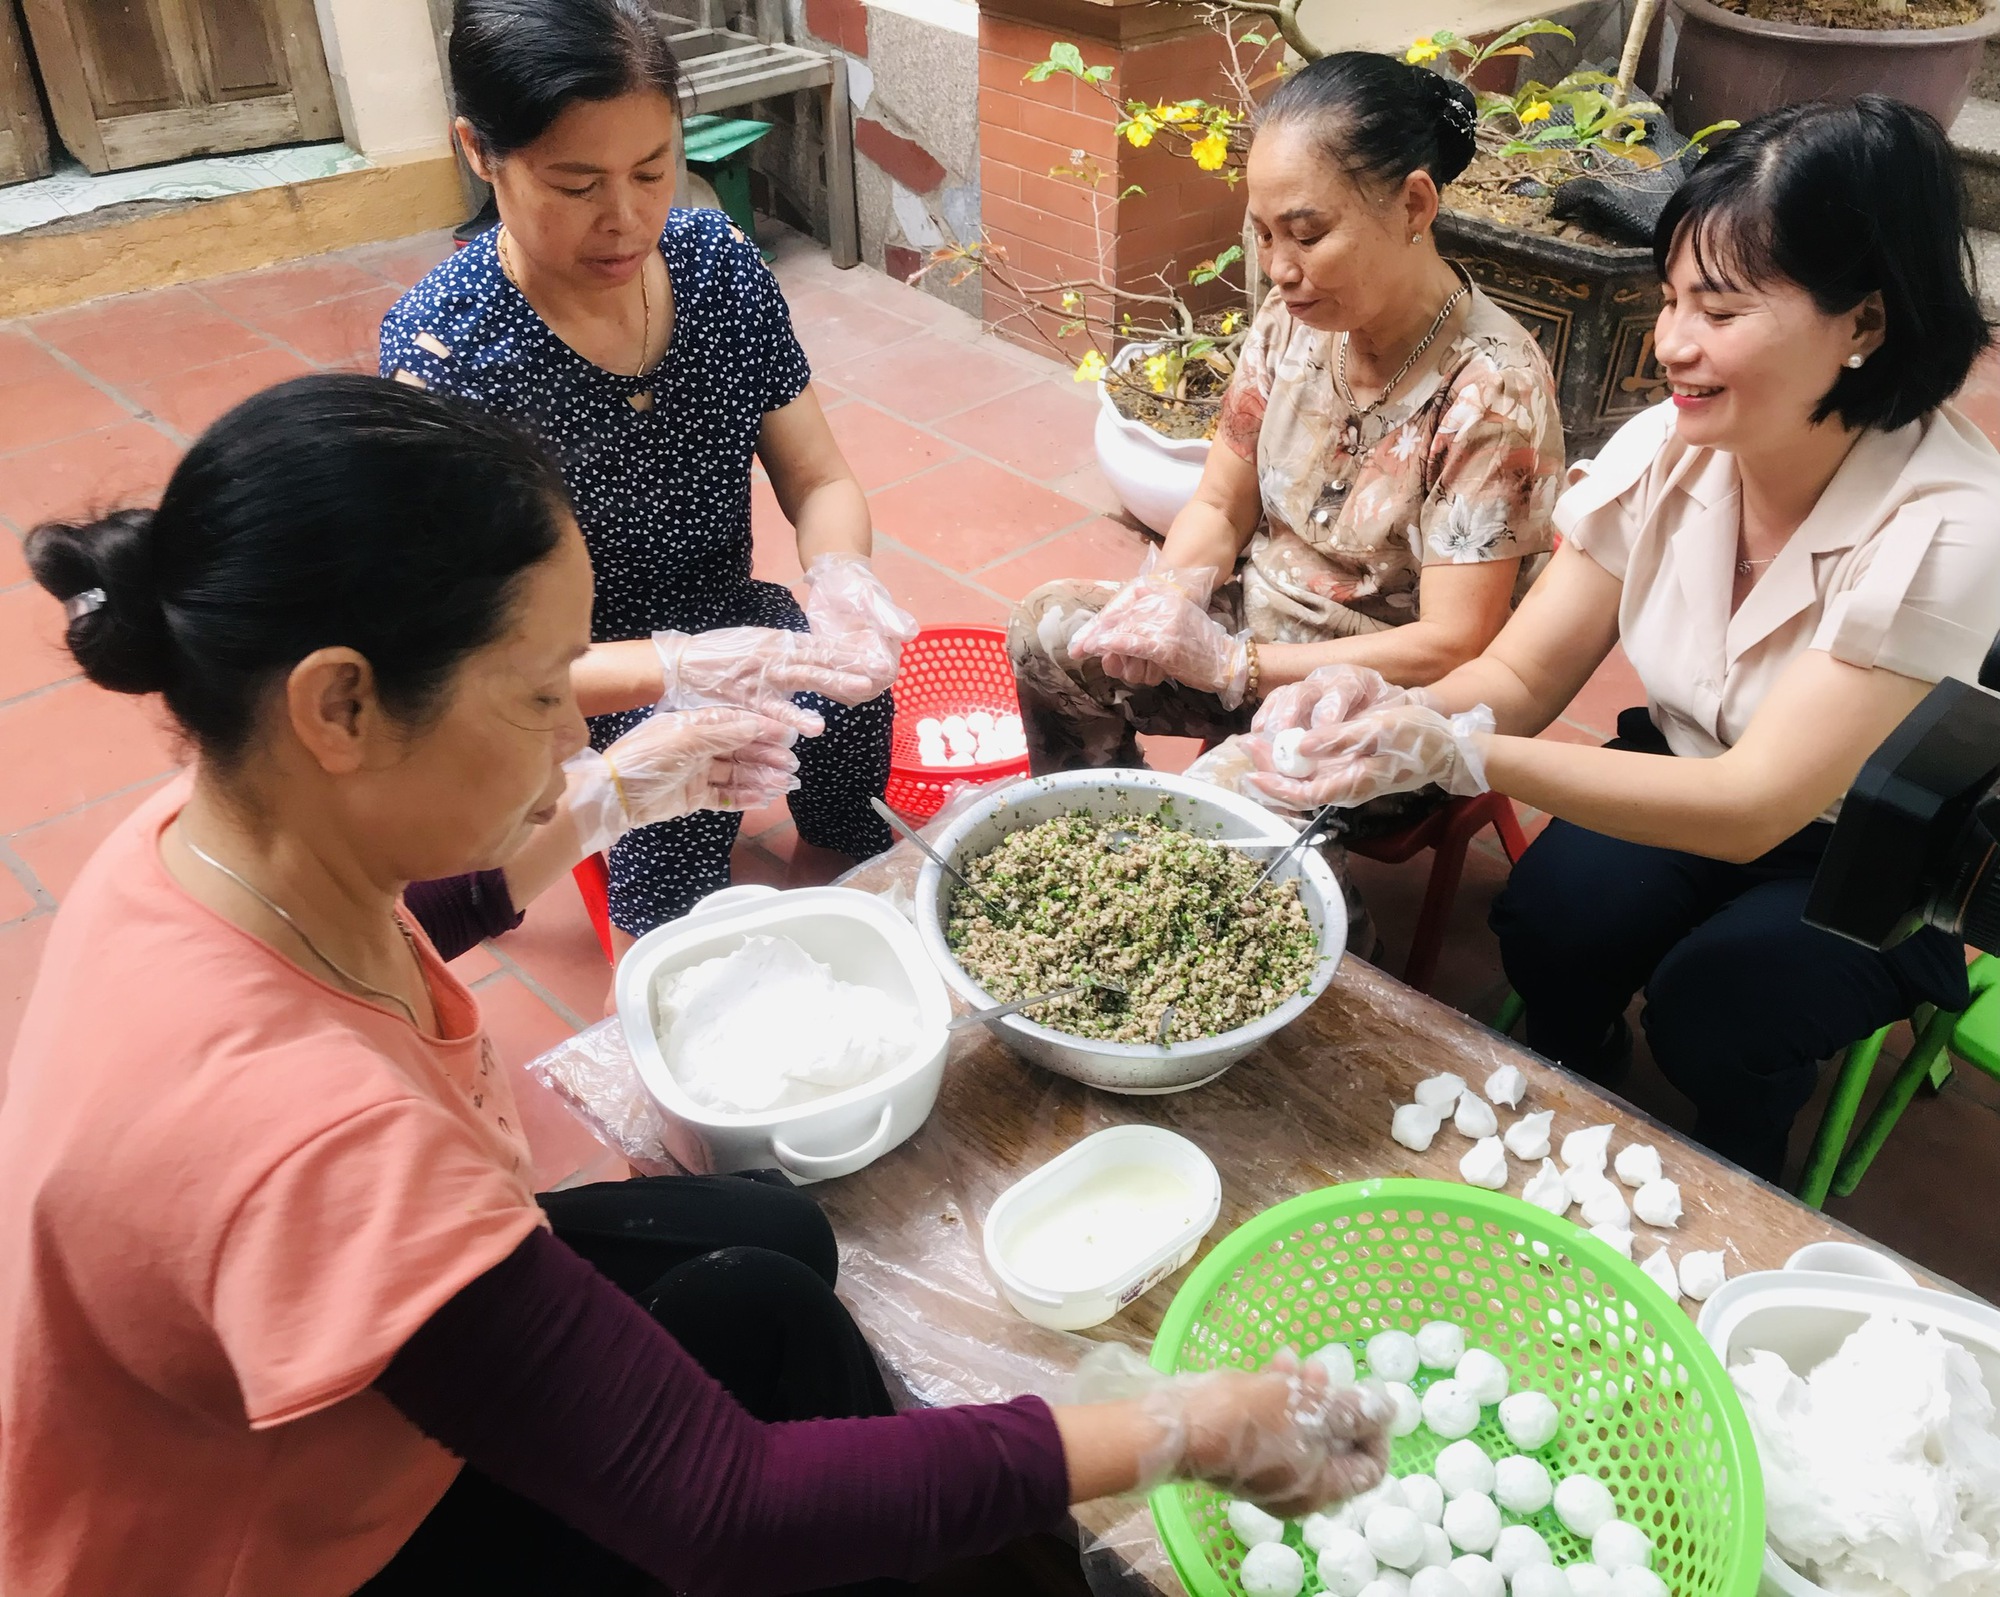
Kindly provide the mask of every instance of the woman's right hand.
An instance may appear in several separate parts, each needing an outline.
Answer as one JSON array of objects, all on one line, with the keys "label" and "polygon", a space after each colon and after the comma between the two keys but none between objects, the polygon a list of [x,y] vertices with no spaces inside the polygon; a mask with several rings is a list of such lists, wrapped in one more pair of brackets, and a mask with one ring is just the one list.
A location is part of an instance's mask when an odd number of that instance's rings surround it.
[{"label": "woman's right hand", "polygon": [[1270,734],[1297,729],[1321,734],[1363,712],[1391,704],[1430,702],[1423,689],[1399,688],[1370,668],[1349,664],[1336,664],[1318,667],[1301,680],[1272,690],[1265,698],[1252,723],[1253,732]]},{"label": "woman's right hand", "polygon": [[843,704],[864,703],[878,692],[865,669],[856,665],[851,650],[838,639],[776,628],[734,627],[695,633],[664,631],[651,635],[662,669],[663,691],[658,702],[662,710],[733,704],[782,722],[802,736],[816,736],[825,728],[822,718],[791,703],[796,693],[813,692]]},{"label": "woman's right hand", "polygon": [[790,748],[796,737],[791,727],[748,710],[723,706],[653,714],[601,752],[586,750],[564,764],[569,776],[567,802],[585,854],[603,851],[632,829],[678,818],[702,809],[750,810],[798,788],[798,761]]}]

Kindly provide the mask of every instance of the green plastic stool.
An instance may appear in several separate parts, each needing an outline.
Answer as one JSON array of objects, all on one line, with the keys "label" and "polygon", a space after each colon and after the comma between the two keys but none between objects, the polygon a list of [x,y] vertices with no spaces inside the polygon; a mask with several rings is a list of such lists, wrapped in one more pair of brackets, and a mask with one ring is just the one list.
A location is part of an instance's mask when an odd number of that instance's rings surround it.
[{"label": "green plastic stool", "polygon": [[[1941,1087],[1948,1078],[1954,1057],[2000,1079],[2000,959],[1984,954],[1967,971],[1974,1000],[1962,1013],[1937,1011],[1920,1027],[1916,1044],[1844,1157],[1840,1154],[1869,1074],[1848,1061],[1815,1143],[1815,1160],[1826,1148],[1825,1163],[1831,1166],[1830,1191],[1845,1198],[1855,1190],[1906,1108],[1921,1086]],[[1810,1197],[1802,1185],[1800,1198],[1816,1205],[1826,1191]],[[1850,1086],[1849,1075],[1859,1076]]]},{"label": "green plastic stool", "polygon": [[754,120],[728,118],[717,115],[698,115],[687,118],[684,127],[685,160],[689,169],[700,174],[713,187],[727,215],[754,245],[756,235],[749,191],[750,149],[772,130],[772,124]]}]

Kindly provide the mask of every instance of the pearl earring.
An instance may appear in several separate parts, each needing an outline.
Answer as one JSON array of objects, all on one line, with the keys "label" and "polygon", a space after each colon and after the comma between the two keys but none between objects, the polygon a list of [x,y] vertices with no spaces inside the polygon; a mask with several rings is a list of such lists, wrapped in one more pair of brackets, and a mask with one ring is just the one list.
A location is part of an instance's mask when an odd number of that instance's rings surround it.
[{"label": "pearl earring", "polygon": [[1421,234],[1413,234],[1410,239],[1411,246],[1416,246],[1420,244],[1421,240]]},{"label": "pearl earring", "polygon": [[1847,357],[1844,364],[1850,369],[1859,369],[1865,364],[1865,357],[1858,352]]}]

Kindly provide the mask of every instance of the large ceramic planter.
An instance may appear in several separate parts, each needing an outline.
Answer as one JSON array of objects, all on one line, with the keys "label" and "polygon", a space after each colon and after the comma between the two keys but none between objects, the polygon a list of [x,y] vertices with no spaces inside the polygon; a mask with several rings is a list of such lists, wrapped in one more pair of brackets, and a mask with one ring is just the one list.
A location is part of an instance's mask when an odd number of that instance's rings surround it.
[{"label": "large ceramic planter", "polygon": [[1706,0],[1669,0],[1677,28],[1669,103],[1675,125],[1688,132],[1729,118],[1744,122],[1783,105],[1818,99],[1849,100],[1863,93],[1879,93],[1926,110],[1948,128],[1962,109],[1986,43],[2000,27],[2000,9],[1989,9],[1978,22],[1946,29],[1845,29],[1752,19]]},{"label": "large ceramic planter", "polygon": [[1538,339],[1554,373],[1569,458],[1587,456],[1624,421],[1665,397],[1666,379],[1653,353],[1653,331],[1661,296],[1649,248],[1602,248],[1498,225],[1471,215],[1444,209],[1434,227],[1442,253],[1462,266],[1488,296],[1513,315]]},{"label": "large ceramic planter", "polygon": [[[1120,413],[1112,401],[1108,382],[1098,382],[1099,411],[1093,434],[1099,467],[1128,512],[1153,531],[1164,536],[1178,512],[1194,497],[1211,444],[1207,439],[1173,440]],[[1150,354],[1159,346],[1134,344],[1118,352],[1112,365],[1121,372]]]}]

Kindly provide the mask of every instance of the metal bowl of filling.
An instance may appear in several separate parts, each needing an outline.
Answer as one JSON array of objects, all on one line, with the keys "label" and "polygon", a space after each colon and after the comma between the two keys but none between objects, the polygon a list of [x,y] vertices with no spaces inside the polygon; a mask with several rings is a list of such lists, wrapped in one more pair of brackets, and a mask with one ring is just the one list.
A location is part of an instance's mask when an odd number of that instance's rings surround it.
[{"label": "metal bowl of filling", "polygon": [[[985,1023],[1001,1042],[1036,1064],[1094,1087],[1127,1094],[1180,1091],[1212,1080],[1304,1012],[1329,985],[1346,944],[1347,920],[1341,886],[1324,860],[1309,846],[1294,853],[1273,877],[1287,905],[1265,903],[1266,915],[1255,923],[1282,937],[1289,970],[1297,912],[1286,907],[1295,892],[1308,944],[1296,967],[1299,980],[1249,1019],[1243,991],[1221,995],[1192,990],[1175,1001],[1166,1042],[1113,1040],[1061,1029],[1064,1014],[1083,1015],[1074,1005],[1097,1004],[1110,1013],[1123,1001],[1117,992],[1095,993]],[[1039,837],[1062,834],[1044,824],[1080,814],[1100,823],[1098,848],[1109,856],[1132,844],[1119,823],[1149,821],[1207,846],[1243,843],[1226,873],[1233,882],[1256,874],[1297,831],[1291,823],[1248,800],[1207,784],[1149,770],[1112,769],[1062,773],[1015,783],[980,802],[949,826],[934,846],[955,868],[981,880],[981,862],[1013,834],[1040,828]],[[962,963],[952,938],[954,913],[960,913],[960,941],[967,936],[960,887],[934,863],[925,862],[915,892],[918,934],[951,990],[976,1009],[1024,996],[1020,991],[994,991]],[[1077,924],[1116,926],[1104,912],[1105,889],[1088,880],[1106,875],[1094,857],[1052,892],[1057,902],[1004,902],[1006,887],[989,894],[1002,913],[984,918],[992,929],[1046,941],[1051,925],[1065,938]],[[1176,933],[1185,947],[1211,925],[1240,940],[1242,907],[1223,895],[1197,913],[1183,904]],[[1113,929],[1080,974],[1135,988],[1146,979]],[[981,931],[981,961],[992,968],[994,933]],[[1206,1023],[1219,1013],[1232,1017],[1227,1029],[1211,1030]],[[1078,1022],[1097,1030],[1113,1029],[1094,1018]],[[1157,826],[1132,829],[1157,838]],[[1143,914],[1147,894],[1134,897]]]}]

